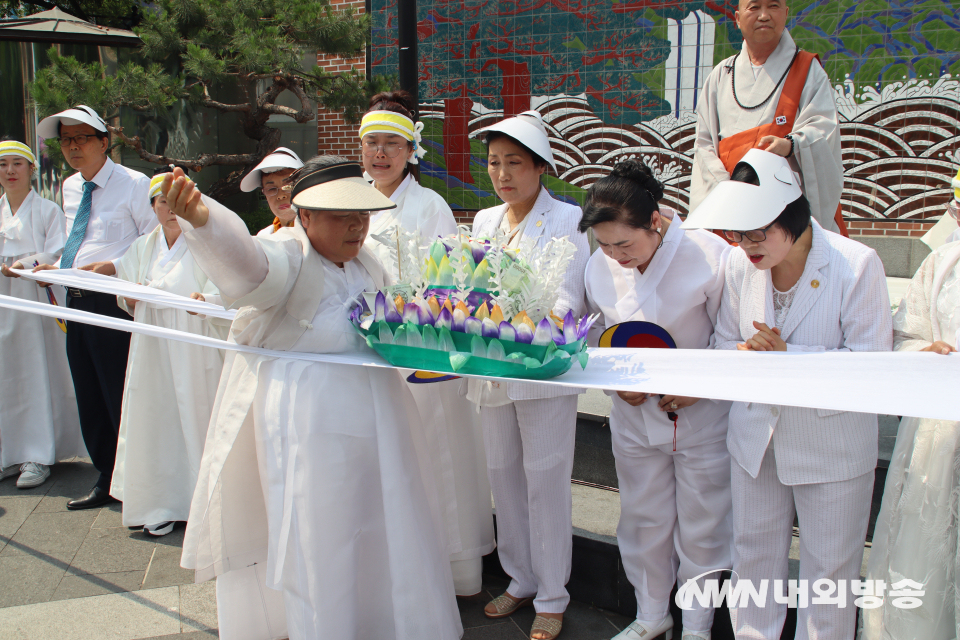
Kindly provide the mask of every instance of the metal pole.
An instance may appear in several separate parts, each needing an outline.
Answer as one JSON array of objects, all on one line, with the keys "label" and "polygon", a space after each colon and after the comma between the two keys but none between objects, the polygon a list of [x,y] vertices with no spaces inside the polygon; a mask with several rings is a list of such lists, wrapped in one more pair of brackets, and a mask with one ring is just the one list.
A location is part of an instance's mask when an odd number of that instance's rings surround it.
[{"label": "metal pole", "polygon": [[[415,104],[419,104],[418,93],[418,82],[419,70],[418,66],[417,5],[416,0],[398,0],[398,57],[399,61],[398,68],[400,88],[410,93],[413,97]],[[413,115],[418,119],[418,112]]]}]

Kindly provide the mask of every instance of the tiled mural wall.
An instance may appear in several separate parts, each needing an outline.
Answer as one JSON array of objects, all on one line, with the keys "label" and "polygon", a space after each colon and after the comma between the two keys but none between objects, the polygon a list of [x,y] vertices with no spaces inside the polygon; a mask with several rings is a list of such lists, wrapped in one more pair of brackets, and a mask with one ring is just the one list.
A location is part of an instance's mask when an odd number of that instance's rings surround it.
[{"label": "tiled mural wall", "polygon": [[[581,202],[585,188],[623,157],[639,157],[652,167],[666,186],[666,202],[685,213],[687,206],[696,110],[700,87],[713,66],[738,51],[743,41],[733,19],[738,0],[417,0],[421,114],[428,153],[422,164],[421,182],[443,194],[454,208],[475,210],[498,203],[486,173],[483,146],[469,134],[506,115],[535,107],[544,115],[560,173],[546,182],[555,196]],[[960,72],[960,3],[938,0],[792,0],[788,27],[801,48],[818,53],[834,85],[841,122],[845,180],[843,208],[852,230],[884,227],[903,235],[919,233],[942,215],[960,159],[960,82],[953,77]],[[371,72],[396,75],[397,0],[372,0],[373,34]]]}]

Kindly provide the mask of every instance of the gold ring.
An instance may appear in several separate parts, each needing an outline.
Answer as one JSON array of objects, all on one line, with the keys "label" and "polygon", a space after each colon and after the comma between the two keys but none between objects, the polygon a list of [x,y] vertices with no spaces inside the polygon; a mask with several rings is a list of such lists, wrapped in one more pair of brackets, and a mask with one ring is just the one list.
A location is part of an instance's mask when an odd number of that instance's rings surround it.
[{"label": "gold ring", "polygon": [[672,402],[670,406],[672,410],[673,408],[675,411],[678,407],[677,403],[676,402]]}]

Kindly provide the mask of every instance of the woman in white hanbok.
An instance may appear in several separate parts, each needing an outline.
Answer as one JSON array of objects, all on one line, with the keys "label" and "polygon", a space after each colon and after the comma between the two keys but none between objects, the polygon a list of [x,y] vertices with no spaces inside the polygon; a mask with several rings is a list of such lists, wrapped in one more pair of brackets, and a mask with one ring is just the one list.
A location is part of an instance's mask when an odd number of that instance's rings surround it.
[{"label": "woman in white hanbok", "polygon": [[272,223],[258,232],[257,237],[269,236],[282,228],[293,226],[296,212],[290,201],[289,190],[283,189],[291,175],[298,169],[302,167],[303,163],[295,152],[285,147],[279,147],[268,155],[242,179],[240,186],[243,192],[252,192],[259,188],[263,193],[271,212],[275,216]]},{"label": "woman in white hanbok", "polygon": [[[315,640],[448,640],[462,633],[437,505],[417,459],[416,407],[397,371],[231,352],[226,359],[184,542],[183,566],[196,570],[198,581],[216,577],[221,638]],[[167,189],[190,249],[231,306],[239,309],[229,337],[237,343],[271,350],[322,353],[350,352],[366,348],[347,317],[361,295],[387,284],[379,261],[363,248],[370,212],[394,205],[364,182],[359,164],[323,155],[308,162],[292,187],[292,200],[300,212],[295,226],[264,238],[250,238],[240,218],[212,200],[202,199],[181,173]]]},{"label": "woman in white hanbok", "polygon": [[[172,532],[176,522],[187,519],[199,471],[203,447],[223,363],[222,351],[134,333],[131,341],[124,388],[116,462],[109,494],[123,503],[122,518],[124,526],[143,526],[145,534],[159,536]],[[117,278],[187,297],[197,292],[206,297],[217,296],[217,288],[201,270],[184,241],[178,222],[159,190],[163,174],[153,177],[150,193],[153,208],[160,223],[152,232],[137,239],[121,259],[114,261]],[[226,337],[228,322],[214,318],[206,318],[179,310],[121,298],[117,302],[138,322],[221,339]]]},{"label": "woman in white hanbok", "polygon": [[[889,590],[923,590],[918,608],[901,608],[893,604],[894,598],[888,593],[881,607],[861,610],[861,639],[866,640],[954,640],[960,633],[960,535],[960,422],[955,421],[904,417],[901,421],[889,467],[881,507],[875,528],[866,579],[883,581]],[[960,242],[942,246],[926,258],[913,278],[893,320],[895,351],[927,351],[955,358],[960,339]]]},{"label": "woman in white hanbok", "polygon": [[[615,640],[638,640],[655,637],[674,628],[669,602],[673,586],[704,575],[719,580],[721,571],[732,568],[732,530],[729,456],[725,443],[730,402],[675,396],[653,396],[632,392],[609,393],[613,396],[610,426],[620,492],[621,512],[617,535],[625,572],[635,589],[638,606],[637,619],[617,636]],[[589,190],[580,229],[592,228],[601,249],[588,261],[585,276],[588,311],[601,314],[590,333],[590,345],[595,346],[604,329],[623,322],[648,321],[665,328],[681,349],[711,349],[730,246],[716,235],[702,230],[683,230],[674,210],[657,204],[664,191],[646,165],[630,160],[616,164],[611,175],[595,182]],[[682,640],[709,640],[715,609],[695,602],[683,614]],[[667,416],[674,411],[676,423]]]},{"label": "woman in white hanbok", "polygon": [[[490,492],[479,416],[473,404],[466,399],[466,379],[425,384],[408,383],[421,415],[420,423],[428,449],[425,456],[439,492],[440,508],[445,523],[456,594],[466,596],[480,593],[482,583],[482,557],[495,548]],[[391,277],[398,279],[398,229],[417,232],[427,244],[437,237],[457,234],[457,225],[450,208],[439,194],[420,185],[410,169],[424,153],[420,138],[420,125],[411,121],[412,99],[405,91],[378,94],[372,98],[360,128],[363,165],[375,188],[396,204],[396,208],[372,214],[366,246],[378,257]]]},{"label": "woman in white hanbok", "polygon": [[[75,393],[66,357],[65,334],[54,319],[4,309],[0,311],[0,456],[0,479],[18,475],[17,486],[24,489],[41,485],[50,475],[49,465],[86,453],[79,428]],[[0,279],[0,294],[47,304],[52,290],[40,287],[33,281],[17,278],[8,268],[30,268],[38,264],[51,264],[57,260],[65,243],[65,217],[60,207],[36,193],[30,185],[35,166],[34,154],[25,144],[4,140],[0,145],[0,182],[5,193],[0,199],[0,265],[6,278]]]}]

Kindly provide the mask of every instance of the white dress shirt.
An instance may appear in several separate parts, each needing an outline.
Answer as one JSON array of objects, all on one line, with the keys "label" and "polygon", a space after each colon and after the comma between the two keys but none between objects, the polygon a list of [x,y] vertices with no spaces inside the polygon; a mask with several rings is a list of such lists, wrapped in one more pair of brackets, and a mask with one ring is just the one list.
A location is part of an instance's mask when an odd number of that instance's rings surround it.
[{"label": "white dress shirt", "polygon": [[[108,157],[105,164],[92,180],[97,186],[92,195],[92,203],[85,236],[75,257],[73,267],[77,268],[95,262],[111,260],[122,257],[136,238],[152,230],[159,223],[148,198],[150,179],[146,175],[115,163]],[[82,199],[84,178],[78,171],[66,179],[62,187],[63,207],[66,219],[66,238],[69,238]]]}]

